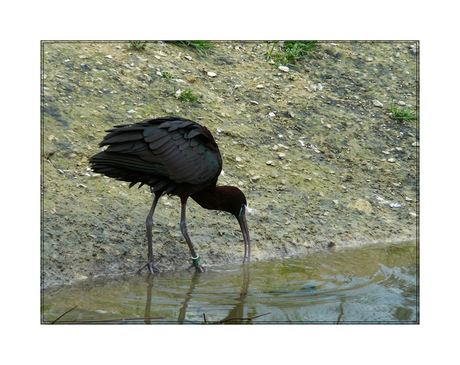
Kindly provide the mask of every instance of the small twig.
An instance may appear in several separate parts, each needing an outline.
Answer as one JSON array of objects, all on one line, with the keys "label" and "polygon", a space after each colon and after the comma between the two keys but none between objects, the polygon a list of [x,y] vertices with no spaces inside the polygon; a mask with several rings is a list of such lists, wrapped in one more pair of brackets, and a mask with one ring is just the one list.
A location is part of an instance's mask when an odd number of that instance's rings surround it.
[{"label": "small twig", "polygon": [[252,321],[252,320],[272,313],[270,312],[251,317],[245,318],[232,318],[224,320],[219,321],[219,323],[223,323],[228,321],[237,320],[245,320]]},{"label": "small twig", "polygon": [[78,307],[79,306],[74,306],[74,307],[70,309],[54,320],[51,324],[55,324],[57,321],[65,315],[69,313],[71,311]]},{"label": "small twig", "polygon": [[203,313],[204,323],[207,324],[222,324],[226,322],[238,320],[243,320],[252,321],[252,320],[272,313],[270,312],[251,317],[245,318],[241,318],[237,317],[213,322],[209,322],[207,321],[205,313]]}]

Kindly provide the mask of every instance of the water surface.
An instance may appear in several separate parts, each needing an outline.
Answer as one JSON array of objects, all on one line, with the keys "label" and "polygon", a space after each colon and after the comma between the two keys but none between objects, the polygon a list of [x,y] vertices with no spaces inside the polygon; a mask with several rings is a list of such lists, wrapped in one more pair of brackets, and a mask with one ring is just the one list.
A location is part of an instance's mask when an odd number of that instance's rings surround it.
[{"label": "water surface", "polygon": [[158,274],[153,277],[146,274],[118,277],[89,279],[76,284],[49,288],[42,292],[42,323],[62,323],[197,324],[223,323],[258,324],[294,323],[301,324],[351,324],[358,323],[381,324],[419,324],[418,267],[417,248],[414,242],[395,244],[370,245],[353,248],[331,249],[306,256],[267,262],[251,262],[250,268],[229,266],[209,267],[207,272],[203,274],[183,270]]}]

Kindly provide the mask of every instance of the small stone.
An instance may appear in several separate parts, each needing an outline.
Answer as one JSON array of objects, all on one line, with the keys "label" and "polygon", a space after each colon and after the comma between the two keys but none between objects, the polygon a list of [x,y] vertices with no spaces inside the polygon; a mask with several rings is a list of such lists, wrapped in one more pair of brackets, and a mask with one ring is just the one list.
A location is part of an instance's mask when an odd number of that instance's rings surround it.
[{"label": "small stone", "polygon": [[191,56],[187,55],[184,56],[187,60],[192,61],[193,59]]},{"label": "small stone", "polygon": [[357,200],[352,206],[352,207],[361,212],[370,213],[373,211],[371,203],[369,201],[362,199],[357,199]]},{"label": "small stone", "polygon": [[239,181],[238,184],[239,186],[243,186],[244,184],[244,182],[243,181]]},{"label": "small stone", "polygon": [[112,56],[110,55],[106,55],[105,58],[112,59]]},{"label": "small stone", "polygon": [[43,153],[46,159],[47,158],[48,158],[56,152],[56,147],[52,145],[48,146],[45,146],[44,149]]},{"label": "small stone", "polygon": [[396,159],[394,158],[390,158],[386,160],[391,163],[397,162],[396,161]]},{"label": "small stone", "polygon": [[409,215],[415,218],[416,216],[417,218],[417,213],[413,212],[409,212]]},{"label": "small stone", "polygon": [[263,89],[264,87],[264,86],[260,84],[255,87],[258,89]]},{"label": "small stone", "polygon": [[260,180],[260,176],[258,175],[254,175],[256,176],[251,177],[251,181],[254,182],[256,182]]},{"label": "small stone", "polygon": [[309,88],[313,91],[315,91],[319,88],[317,86],[313,84],[314,85],[310,85]]},{"label": "small stone", "polygon": [[398,101],[397,104],[401,106],[405,106],[407,104],[403,101]]},{"label": "small stone", "polygon": [[322,90],[323,88],[322,84],[318,83],[317,86],[318,90]]},{"label": "small stone", "polygon": [[270,117],[275,117],[276,116],[275,113],[271,112],[267,115]]},{"label": "small stone", "polygon": [[278,69],[284,72],[289,72],[289,67],[285,66],[279,66]]},{"label": "small stone", "polygon": [[237,157],[234,159],[238,162],[242,162],[242,158],[241,157]]},{"label": "small stone", "polygon": [[407,201],[412,201],[414,200],[406,196],[405,199]]},{"label": "small stone", "polygon": [[366,57],[366,62],[370,62],[374,60],[373,59],[372,57],[368,57],[367,59]]},{"label": "small stone", "polygon": [[419,142],[417,141],[415,142],[413,142],[412,145],[414,147],[419,147]]},{"label": "small stone", "polygon": [[391,152],[385,150],[381,152],[385,154],[387,155],[391,154],[389,153]]},{"label": "small stone", "polygon": [[214,72],[207,72],[207,75],[211,77],[215,77],[218,75]]},{"label": "small stone", "polygon": [[250,100],[250,104],[251,103],[255,105],[256,105],[260,104],[258,102],[254,100]]},{"label": "small stone", "polygon": [[278,157],[281,159],[282,159],[287,155],[284,153],[278,153]]},{"label": "small stone", "polygon": [[379,101],[375,99],[373,100],[372,101],[373,105],[376,107],[383,108],[383,104]]},{"label": "small stone", "polygon": [[268,165],[274,165],[273,161],[271,160],[270,160],[265,163]]}]

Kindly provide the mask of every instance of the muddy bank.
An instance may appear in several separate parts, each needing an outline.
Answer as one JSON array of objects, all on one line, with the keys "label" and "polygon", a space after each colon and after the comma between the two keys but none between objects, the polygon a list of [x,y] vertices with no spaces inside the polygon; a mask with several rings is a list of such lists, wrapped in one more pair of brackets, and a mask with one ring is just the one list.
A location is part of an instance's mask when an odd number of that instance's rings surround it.
[{"label": "muddy bank", "polygon": [[[320,42],[309,55],[283,72],[267,59],[267,42],[217,42],[207,55],[168,43],[150,42],[143,51],[134,51],[126,42],[43,42],[42,47],[43,92],[42,143],[42,271],[44,285],[65,283],[91,276],[132,272],[144,264],[146,253],[145,219],[152,201],[148,187],[128,189],[128,184],[93,174],[88,165],[88,158],[99,151],[98,143],[111,126],[167,115],[179,115],[206,125],[214,135],[223,156],[223,173],[218,184],[238,186],[245,192],[251,212],[248,216],[254,260],[283,257],[329,247],[415,239],[417,234],[418,192],[418,122],[411,120],[393,120],[389,111],[391,102],[413,110],[417,104],[418,76],[418,54],[413,42]],[[189,233],[205,266],[230,262],[240,263],[243,256],[242,238],[236,220],[225,213],[205,211],[190,200],[187,217]],[[155,252],[162,270],[181,269],[188,265],[189,253],[180,231],[180,201],[174,197],[163,197],[154,216]],[[183,90],[199,97],[193,102],[178,97]]]}]

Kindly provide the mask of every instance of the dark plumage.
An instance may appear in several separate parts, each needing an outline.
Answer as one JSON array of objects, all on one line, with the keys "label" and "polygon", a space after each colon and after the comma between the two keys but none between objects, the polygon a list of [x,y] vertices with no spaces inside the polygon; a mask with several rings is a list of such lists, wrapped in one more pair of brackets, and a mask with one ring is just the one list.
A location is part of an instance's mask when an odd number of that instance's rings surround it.
[{"label": "dark plumage", "polygon": [[99,146],[108,146],[106,150],[94,155],[89,161],[94,171],[119,180],[130,182],[129,188],[138,183],[148,185],[154,194],[154,200],[146,222],[148,242],[148,262],[141,269],[147,266],[150,272],[158,271],[153,264],[152,237],[153,214],[159,198],[162,194],[178,195],[181,200],[181,230],[192,254],[193,267],[204,272],[187,232],[185,212],[187,200],[189,196],[205,209],[221,210],[234,214],[242,230],[245,248],[243,263],[250,260],[250,240],[245,215],[247,203],[244,195],[238,188],[230,186],[216,186],[217,180],[222,168],[222,159],[217,144],[207,128],[187,119],[176,117],[165,117],[156,119],[148,119],[135,124],[119,125],[109,131]]}]

